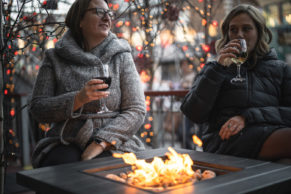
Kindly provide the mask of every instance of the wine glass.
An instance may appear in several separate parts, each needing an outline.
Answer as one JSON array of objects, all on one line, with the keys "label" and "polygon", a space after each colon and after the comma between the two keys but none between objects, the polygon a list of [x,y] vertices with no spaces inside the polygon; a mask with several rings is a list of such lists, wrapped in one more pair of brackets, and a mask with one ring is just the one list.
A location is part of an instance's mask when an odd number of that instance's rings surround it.
[{"label": "wine glass", "polygon": [[240,72],[241,70],[241,65],[246,61],[248,56],[247,51],[247,47],[245,39],[239,39],[240,41],[241,48],[240,52],[237,56],[236,58],[232,58],[231,60],[236,64],[237,68],[237,73],[236,77],[232,78],[230,82],[233,84],[237,84],[244,83],[246,79],[242,77]]},{"label": "wine glass", "polygon": [[[103,89],[99,89],[99,91],[104,91],[108,90],[111,84],[111,79],[109,71],[109,67],[108,64],[104,64],[102,65],[103,73],[100,77],[100,75],[96,77],[94,77],[94,79],[98,79],[103,80],[104,83],[108,85],[108,87]],[[104,98],[101,98],[100,101],[101,105],[100,110],[96,113],[100,113],[113,112],[109,110],[106,105],[104,101]]]}]

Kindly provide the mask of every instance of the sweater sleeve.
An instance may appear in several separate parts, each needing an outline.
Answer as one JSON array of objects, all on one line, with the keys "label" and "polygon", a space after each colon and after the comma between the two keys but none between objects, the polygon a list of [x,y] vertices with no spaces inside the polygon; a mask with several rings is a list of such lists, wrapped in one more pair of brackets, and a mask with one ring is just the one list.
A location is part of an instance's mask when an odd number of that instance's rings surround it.
[{"label": "sweater sleeve", "polygon": [[48,123],[63,121],[69,118],[76,117],[80,114],[74,113],[73,110],[74,97],[75,97],[77,91],[65,93],[58,95],[55,94],[57,83],[54,72],[51,62],[47,56],[46,56],[40,69],[35,83],[32,95],[32,99],[30,103],[29,109],[34,119],[35,119],[39,122],[43,122]]},{"label": "sweater sleeve", "polygon": [[140,78],[136,69],[134,62],[132,58],[131,53],[127,52],[122,54],[123,60],[120,65],[121,65],[120,76],[121,97],[120,114],[109,123],[105,126],[97,131],[95,139],[96,138],[100,140],[105,140],[111,143],[114,142],[115,147],[118,149],[120,146],[122,144],[133,137],[142,125],[144,121],[146,111],[145,110],[145,101],[144,92],[142,88]]},{"label": "sweater sleeve", "polygon": [[291,72],[291,67],[287,65],[283,71],[283,78],[281,86],[281,94],[280,105],[278,106],[255,107],[254,107],[243,110],[245,111],[241,114],[245,117],[247,124],[264,123],[272,124],[277,125],[284,125],[291,126]]},{"label": "sweater sleeve", "polygon": [[192,121],[197,123],[201,123],[207,121],[215,102],[220,90],[222,84],[225,78],[224,73],[224,68],[226,68],[215,62],[208,62],[205,66],[195,79],[194,83],[191,89],[184,99],[181,106],[181,111]]}]

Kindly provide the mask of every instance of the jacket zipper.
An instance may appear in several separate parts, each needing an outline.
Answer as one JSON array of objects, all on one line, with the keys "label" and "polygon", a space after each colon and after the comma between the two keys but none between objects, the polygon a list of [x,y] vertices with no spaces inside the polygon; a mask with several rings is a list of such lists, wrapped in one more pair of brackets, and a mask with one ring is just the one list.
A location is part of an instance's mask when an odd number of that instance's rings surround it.
[{"label": "jacket zipper", "polygon": [[248,107],[249,106],[249,102],[251,90],[251,83],[250,85],[251,80],[251,76],[249,76],[248,71],[248,69],[246,69],[246,85],[247,95],[247,99],[246,106]]}]

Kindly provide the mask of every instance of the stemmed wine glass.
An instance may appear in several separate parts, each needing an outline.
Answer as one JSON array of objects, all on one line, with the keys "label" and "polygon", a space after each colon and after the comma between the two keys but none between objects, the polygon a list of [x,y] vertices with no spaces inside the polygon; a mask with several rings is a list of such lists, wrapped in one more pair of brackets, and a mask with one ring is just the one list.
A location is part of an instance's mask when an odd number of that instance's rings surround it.
[{"label": "stemmed wine glass", "polygon": [[[104,83],[108,85],[108,87],[103,89],[98,90],[100,91],[104,91],[108,90],[111,84],[111,79],[109,71],[109,67],[108,64],[104,64],[102,65],[103,73],[101,76],[99,75],[96,77],[94,78],[97,79],[103,80]],[[96,113],[100,113],[113,112],[109,110],[106,105],[103,98],[101,98],[100,101],[101,105],[100,110]]]},{"label": "stemmed wine glass", "polygon": [[235,84],[244,83],[246,79],[241,76],[241,65],[246,61],[248,56],[247,51],[247,45],[245,39],[240,39],[239,38],[241,47],[240,54],[238,54],[236,58],[232,58],[232,61],[236,64],[237,68],[237,73],[236,77],[233,78],[229,81],[233,84]]}]

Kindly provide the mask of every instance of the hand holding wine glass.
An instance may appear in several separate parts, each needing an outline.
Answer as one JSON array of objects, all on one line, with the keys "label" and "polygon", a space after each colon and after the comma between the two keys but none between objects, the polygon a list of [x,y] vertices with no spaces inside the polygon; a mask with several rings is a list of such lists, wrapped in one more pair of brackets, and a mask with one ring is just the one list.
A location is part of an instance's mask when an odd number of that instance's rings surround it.
[{"label": "hand holding wine glass", "polygon": [[99,100],[108,96],[109,94],[109,92],[108,91],[104,91],[104,88],[108,88],[108,85],[103,82],[105,81],[98,79],[92,79],[85,83],[85,84],[76,95],[74,101],[74,111],[78,109],[85,104],[95,100]]},{"label": "hand holding wine glass", "polygon": [[99,89],[99,91],[104,91],[108,90],[111,84],[111,78],[109,74],[109,67],[106,63],[106,65],[103,65],[103,75],[99,75],[99,76],[93,78],[96,79],[103,80],[104,83],[108,85],[108,87],[103,89]]}]

